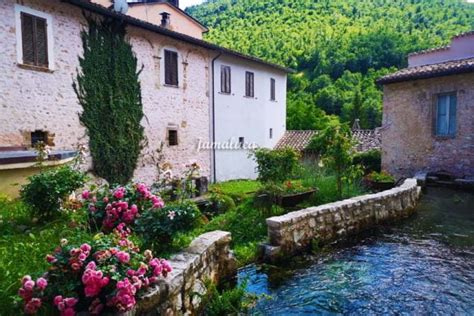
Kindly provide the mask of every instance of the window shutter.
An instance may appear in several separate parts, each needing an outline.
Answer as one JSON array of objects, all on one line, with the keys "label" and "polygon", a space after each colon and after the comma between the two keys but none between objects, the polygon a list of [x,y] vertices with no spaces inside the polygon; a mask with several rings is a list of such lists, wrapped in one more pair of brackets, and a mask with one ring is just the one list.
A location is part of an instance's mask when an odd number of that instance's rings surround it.
[{"label": "window shutter", "polygon": [[48,59],[47,36],[47,21],[44,19],[36,17],[35,19],[36,39],[35,41],[36,45],[36,65],[48,67]]},{"label": "window shutter", "polygon": [[165,51],[165,84],[178,86],[178,56],[177,52],[166,50]]},{"label": "window shutter", "polygon": [[23,52],[23,56],[22,56],[24,64],[35,64],[35,56],[34,41],[35,41],[33,28],[34,18],[33,16],[23,13],[21,13],[22,48]]},{"label": "window shutter", "polygon": [[178,57],[176,52],[171,52],[171,84],[174,85],[178,85]]},{"label": "window shutter", "polygon": [[226,91],[227,93],[231,93],[231,69],[230,67],[226,67]]},{"label": "window shutter", "polygon": [[221,92],[225,92],[225,67],[223,66],[221,66]]},{"label": "window shutter", "polygon": [[251,72],[246,72],[246,88],[245,95],[249,97],[254,97],[254,74]]},{"label": "window shutter", "polygon": [[254,97],[254,75],[252,72],[251,74],[250,89],[251,93],[251,97]]},{"label": "window shutter", "polygon": [[271,78],[271,96],[270,98],[273,102],[275,99],[275,79],[273,78]]},{"label": "window shutter", "polygon": [[444,95],[438,97],[437,116],[437,135],[446,135],[448,131],[447,116],[447,97],[448,96]]},{"label": "window shutter", "polygon": [[456,110],[457,98],[455,94],[453,94],[449,96],[449,135],[455,135],[456,133]]},{"label": "window shutter", "polygon": [[221,92],[224,93],[231,93],[231,68],[228,66],[223,66],[222,64],[221,69]]},{"label": "window shutter", "polygon": [[245,96],[250,96],[250,73],[248,72],[246,72],[245,83]]}]

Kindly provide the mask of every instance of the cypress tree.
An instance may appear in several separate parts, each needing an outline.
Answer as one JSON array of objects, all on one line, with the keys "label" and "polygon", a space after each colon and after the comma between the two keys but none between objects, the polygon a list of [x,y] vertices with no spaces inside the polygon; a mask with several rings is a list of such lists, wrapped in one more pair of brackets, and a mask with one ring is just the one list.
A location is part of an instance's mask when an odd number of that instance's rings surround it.
[{"label": "cypress tree", "polygon": [[142,146],[142,141],[144,137],[144,129],[140,123],[144,115],[143,110],[139,77],[141,70],[137,70],[137,59],[132,50],[132,45],[126,40],[126,27],[123,22],[112,19],[96,20],[90,16],[86,17],[89,29],[84,29],[81,34],[84,53],[79,59],[81,70],[78,74],[73,86],[83,110],[80,115],[80,122],[86,127],[89,138],[89,146],[93,162],[93,171],[96,175],[105,179],[110,183],[124,184],[132,178]]}]

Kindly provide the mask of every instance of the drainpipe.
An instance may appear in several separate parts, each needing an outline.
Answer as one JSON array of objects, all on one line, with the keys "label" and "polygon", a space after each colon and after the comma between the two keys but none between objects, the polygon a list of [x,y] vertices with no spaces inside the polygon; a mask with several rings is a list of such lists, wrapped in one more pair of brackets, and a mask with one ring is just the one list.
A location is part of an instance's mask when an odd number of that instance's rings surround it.
[{"label": "drainpipe", "polygon": [[212,107],[211,105],[212,111],[212,143],[213,167],[213,183],[215,183],[217,179],[216,174],[216,157],[215,138],[216,140],[215,131],[215,62],[222,54],[221,50],[220,52],[219,50],[219,54],[212,59],[211,65],[212,73],[211,72],[212,80]]}]

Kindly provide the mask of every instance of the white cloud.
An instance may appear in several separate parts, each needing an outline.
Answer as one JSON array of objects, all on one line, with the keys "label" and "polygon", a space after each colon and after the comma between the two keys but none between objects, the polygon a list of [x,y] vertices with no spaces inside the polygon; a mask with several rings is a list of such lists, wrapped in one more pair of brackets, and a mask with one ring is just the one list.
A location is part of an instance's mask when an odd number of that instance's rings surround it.
[{"label": "white cloud", "polygon": [[198,4],[200,4],[204,1],[202,0],[180,0],[180,8],[184,10],[186,7]]}]

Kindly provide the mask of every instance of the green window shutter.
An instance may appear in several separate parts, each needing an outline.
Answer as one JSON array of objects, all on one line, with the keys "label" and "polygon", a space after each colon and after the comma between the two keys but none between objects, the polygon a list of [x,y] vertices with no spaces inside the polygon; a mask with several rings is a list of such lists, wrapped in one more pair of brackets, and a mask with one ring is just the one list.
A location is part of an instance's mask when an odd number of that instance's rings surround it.
[{"label": "green window shutter", "polygon": [[447,104],[448,100],[448,96],[446,95],[440,95],[439,97],[438,95],[437,109],[436,130],[436,134],[439,135],[444,136],[442,135],[447,135],[448,131],[448,122],[447,117],[448,109]]},{"label": "green window shutter", "polygon": [[455,94],[453,94],[449,96],[449,135],[453,135],[453,137],[456,133],[456,124],[457,126],[456,118],[457,98]]}]

